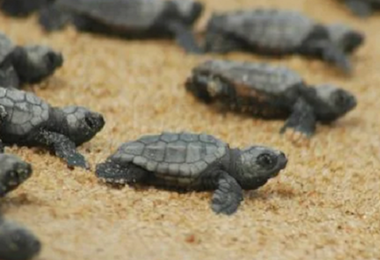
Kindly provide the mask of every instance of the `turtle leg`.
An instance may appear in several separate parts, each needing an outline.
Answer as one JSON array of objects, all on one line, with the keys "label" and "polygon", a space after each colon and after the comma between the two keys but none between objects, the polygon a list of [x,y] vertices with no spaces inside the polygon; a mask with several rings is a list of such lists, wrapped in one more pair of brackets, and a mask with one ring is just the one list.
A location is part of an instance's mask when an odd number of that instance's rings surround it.
[{"label": "turtle leg", "polygon": [[211,203],[211,207],[214,212],[218,214],[220,213],[228,215],[235,213],[243,199],[243,193],[242,189],[235,179],[226,172],[222,171],[218,175],[217,184],[217,188],[213,195]]},{"label": "turtle leg", "polygon": [[146,170],[131,163],[121,165],[109,159],[104,162],[97,165],[95,172],[97,177],[103,180],[108,183],[115,184],[125,184],[142,183],[146,179],[150,172]]},{"label": "turtle leg", "polygon": [[42,130],[39,134],[33,141],[40,145],[49,147],[57,156],[66,161],[67,165],[70,167],[75,167],[75,166],[87,169],[90,169],[83,155],[77,152],[75,143],[69,139],[65,136],[61,134],[44,130]]},{"label": "turtle leg", "polygon": [[315,132],[316,126],[316,119],[314,111],[312,107],[302,99],[298,99],[294,106],[291,114],[284,125],[280,131],[281,134],[285,133],[286,129],[290,128],[297,132],[301,133],[310,138]]},{"label": "turtle leg", "polygon": [[352,69],[352,65],[351,65],[350,61],[344,51],[332,42],[327,40],[326,41],[322,41],[310,42],[308,48],[308,54],[311,55],[319,57],[319,58],[328,63],[332,64],[336,66],[340,69],[347,74],[351,73]]},{"label": "turtle leg", "polygon": [[372,12],[371,4],[362,0],[345,0],[345,3],[348,8],[356,15],[363,18],[370,16]]},{"label": "turtle leg", "polygon": [[171,32],[175,35],[176,42],[183,48],[184,48],[186,52],[196,54],[201,54],[204,52],[203,51],[196,41],[196,40],[192,31],[191,28],[179,22],[173,21],[172,21],[168,23],[168,27]]}]

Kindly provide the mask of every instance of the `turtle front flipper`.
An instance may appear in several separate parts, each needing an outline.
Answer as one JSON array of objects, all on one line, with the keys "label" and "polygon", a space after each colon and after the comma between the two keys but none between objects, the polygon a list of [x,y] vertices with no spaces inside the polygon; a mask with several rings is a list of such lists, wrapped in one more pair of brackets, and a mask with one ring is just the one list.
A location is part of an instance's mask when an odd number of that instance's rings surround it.
[{"label": "turtle front flipper", "polygon": [[84,157],[84,156],[77,152],[75,143],[63,135],[58,133],[42,130],[37,137],[33,140],[43,146],[47,146],[54,151],[57,156],[66,161],[67,165],[70,167],[79,167],[89,169],[89,166]]},{"label": "turtle front flipper", "polygon": [[98,164],[95,172],[97,177],[107,183],[114,184],[130,184],[143,182],[143,181],[148,175],[148,171],[131,163],[123,166],[109,159],[106,162]]},{"label": "turtle front flipper", "polygon": [[319,46],[322,52],[321,51],[322,58],[323,60],[336,66],[344,72],[344,73],[349,74],[352,72],[352,66],[350,61],[346,55],[343,50],[340,49],[332,43],[327,41],[325,42],[321,42]]},{"label": "turtle front flipper", "polygon": [[205,52],[202,49],[198,44],[192,31],[191,28],[179,22],[175,21],[172,21],[168,23],[169,30],[174,34],[176,41],[186,52],[196,54],[201,54]]},{"label": "turtle front flipper", "polygon": [[289,128],[293,129],[294,131],[302,134],[307,137],[311,137],[315,133],[316,125],[316,120],[315,113],[313,109],[306,101],[301,98],[297,101],[293,107],[292,113],[280,131],[281,134],[285,133],[285,131]]},{"label": "turtle front flipper", "polygon": [[235,179],[225,172],[220,172],[217,182],[217,188],[213,195],[212,199],[212,203],[211,207],[214,212],[219,214],[220,213],[228,215],[235,213],[243,199],[243,193],[242,189]]},{"label": "turtle front flipper", "polygon": [[345,3],[348,8],[356,15],[363,18],[370,16],[372,13],[372,9],[370,3],[362,0],[346,0]]}]

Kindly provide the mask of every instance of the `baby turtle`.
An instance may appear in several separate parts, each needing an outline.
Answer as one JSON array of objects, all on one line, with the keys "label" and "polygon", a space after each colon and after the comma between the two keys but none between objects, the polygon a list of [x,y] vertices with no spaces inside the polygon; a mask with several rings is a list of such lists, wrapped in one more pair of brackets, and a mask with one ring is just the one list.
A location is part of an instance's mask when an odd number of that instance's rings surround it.
[{"label": "baby turtle", "polygon": [[37,255],[41,250],[41,243],[37,237],[28,229],[21,225],[13,221],[7,220],[0,215],[0,259],[5,260],[27,260],[31,259]]},{"label": "baby turtle", "polygon": [[51,31],[63,28],[69,22],[73,23],[79,30],[119,35],[128,38],[140,38],[175,37],[178,43],[188,52],[201,52],[191,31],[192,26],[200,16],[203,10],[203,4],[190,0],[171,0],[167,1],[159,0],[58,0],[52,5],[40,11],[40,23],[47,31]]},{"label": "baby turtle", "polygon": [[7,87],[19,88],[19,84],[30,83],[37,83],[53,74],[57,68],[61,67],[63,63],[63,59],[61,54],[53,50],[49,47],[41,45],[32,45],[20,46],[14,45],[10,39],[4,34],[0,32],[0,86]]},{"label": "baby turtle", "polygon": [[21,160],[21,159],[16,156],[8,154],[0,154],[0,197],[15,189],[32,175],[32,168],[30,164]]},{"label": "baby turtle", "polygon": [[[346,6],[356,15],[360,17],[366,17],[370,16],[373,12],[375,10],[379,10],[380,8],[380,0],[343,0]],[[341,1],[343,1],[342,0],[338,0]]]},{"label": "baby turtle", "polygon": [[[351,72],[351,63],[343,50],[330,39],[328,27],[317,22],[299,12],[287,10],[261,9],[237,11],[217,14],[214,14],[209,21],[206,29],[205,44],[205,51],[212,52],[224,53],[236,50],[242,50],[265,55],[277,55],[298,54],[310,57],[314,57],[335,65],[347,73]],[[346,41],[356,43],[362,41],[362,35],[348,34]]]},{"label": "baby turtle", "polygon": [[286,167],[287,161],[285,154],[280,151],[265,146],[252,146],[242,150],[230,148],[228,144],[210,135],[189,133],[185,132],[175,133],[164,132],[158,135],[143,136],[135,141],[128,142],[120,146],[118,150],[103,163],[98,164],[96,168],[97,177],[107,182],[112,183],[144,184],[159,187],[189,191],[215,190],[211,206],[214,212],[229,215],[235,213],[243,198],[243,190],[249,190],[256,189],[265,184],[269,179],[278,175],[279,171]]},{"label": "baby turtle", "polygon": [[15,17],[26,17],[30,15],[34,12],[35,12],[44,6],[48,5],[48,4],[53,2],[55,0],[1,0],[0,8],[2,12],[10,16]]},{"label": "baby turtle", "polygon": [[[41,244],[40,242],[31,231],[20,225],[14,222],[4,219],[0,212],[0,259],[5,260],[27,260],[32,258],[40,252],[41,248]],[[23,161],[16,156],[7,154],[0,154],[0,198],[16,188],[31,176],[32,172],[32,168],[30,164]]]},{"label": "baby turtle", "polygon": [[327,84],[314,87],[309,87],[297,73],[285,67],[273,66],[262,63],[253,63],[222,60],[209,60],[194,68],[191,76],[186,80],[185,88],[199,100],[209,104],[216,102],[235,111],[246,112],[251,115],[267,119],[288,118],[280,133],[290,128],[309,137],[315,132],[316,122],[329,123],[341,117],[354,108],[357,103],[355,97],[347,91]]},{"label": "baby turtle", "polygon": [[0,131],[0,139],[6,144],[10,145],[12,144],[30,146],[39,146],[48,147],[59,157],[65,160],[69,166],[88,167],[84,157],[76,151],[76,147],[93,138],[103,127],[105,122],[102,115],[98,114],[80,106],[69,106],[61,108],[51,106],[32,93],[14,89],[10,89],[0,88],[0,105],[5,111],[2,117]]}]

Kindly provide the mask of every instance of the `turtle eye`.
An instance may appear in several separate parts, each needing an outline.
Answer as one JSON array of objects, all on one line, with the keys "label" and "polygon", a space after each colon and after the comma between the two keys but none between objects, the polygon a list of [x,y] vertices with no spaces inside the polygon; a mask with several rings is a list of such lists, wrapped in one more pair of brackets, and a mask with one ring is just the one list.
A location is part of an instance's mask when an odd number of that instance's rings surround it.
[{"label": "turtle eye", "polygon": [[257,157],[257,164],[264,168],[272,168],[274,164],[274,160],[269,154],[265,153],[260,155]]},{"label": "turtle eye", "polygon": [[90,129],[94,128],[95,125],[93,119],[92,120],[91,116],[87,115],[85,117],[85,121],[87,125],[88,125]]}]

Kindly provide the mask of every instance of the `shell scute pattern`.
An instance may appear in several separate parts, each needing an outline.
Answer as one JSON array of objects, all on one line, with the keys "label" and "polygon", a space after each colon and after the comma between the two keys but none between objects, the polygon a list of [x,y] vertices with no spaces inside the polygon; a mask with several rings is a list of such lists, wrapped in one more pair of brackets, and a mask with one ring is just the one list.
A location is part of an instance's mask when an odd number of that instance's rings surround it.
[{"label": "shell scute pattern", "polygon": [[195,135],[184,133],[176,134],[168,133],[164,133],[156,136],[145,136],[135,141],[126,143],[120,147],[113,157],[126,163],[131,162],[136,165],[156,173],[156,175],[166,179],[167,176],[179,176],[185,178],[195,177],[209,166],[214,161],[224,156],[227,150],[227,145],[223,142],[216,138],[205,134],[199,135]]},{"label": "shell scute pattern", "polygon": [[311,31],[315,25],[315,22],[311,19],[294,11],[285,11],[257,9],[259,10],[247,11],[242,11],[231,13],[225,15],[226,22],[223,30],[236,35],[246,40],[250,43],[259,47],[260,48],[271,49],[291,50],[298,47]]},{"label": "shell scute pattern", "polygon": [[22,135],[26,134],[35,127],[47,121],[49,116],[49,106],[37,97],[31,93],[16,90],[0,89],[0,105],[4,106],[8,114],[7,120],[7,124],[3,126],[4,131],[10,133],[17,135]]},{"label": "shell scute pattern", "polygon": [[217,60],[210,60],[200,67],[201,70],[208,70],[214,76],[221,77],[228,80],[231,83],[248,88],[252,88],[264,92],[268,92],[274,94],[281,94],[289,87],[303,83],[303,79],[295,72],[285,67],[279,66],[269,66],[268,64],[260,63],[252,63]]}]

